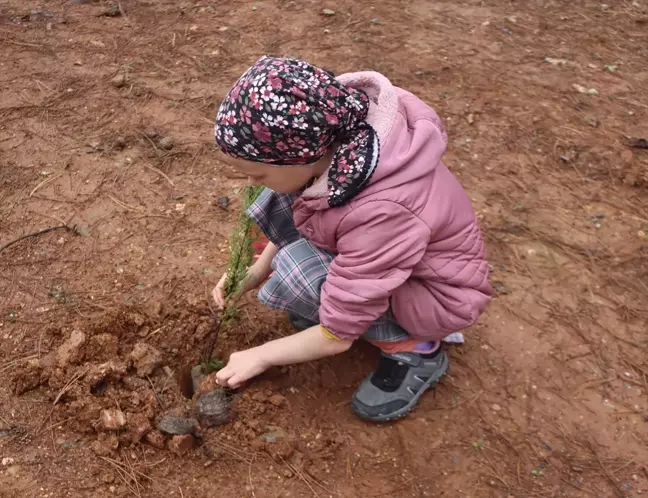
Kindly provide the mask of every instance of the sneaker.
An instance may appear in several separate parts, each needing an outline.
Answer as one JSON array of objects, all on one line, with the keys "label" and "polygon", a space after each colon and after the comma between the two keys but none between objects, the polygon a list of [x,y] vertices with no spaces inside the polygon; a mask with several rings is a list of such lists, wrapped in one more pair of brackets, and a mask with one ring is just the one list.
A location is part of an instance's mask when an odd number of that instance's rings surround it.
[{"label": "sneaker", "polygon": [[375,422],[385,422],[395,420],[408,414],[415,406],[423,393],[445,375],[448,369],[448,358],[444,350],[440,347],[437,351],[427,354],[403,352],[390,355],[383,353],[376,371],[364,380],[353,396],[351,404],[352,410],[357,416],[365,420]]}]

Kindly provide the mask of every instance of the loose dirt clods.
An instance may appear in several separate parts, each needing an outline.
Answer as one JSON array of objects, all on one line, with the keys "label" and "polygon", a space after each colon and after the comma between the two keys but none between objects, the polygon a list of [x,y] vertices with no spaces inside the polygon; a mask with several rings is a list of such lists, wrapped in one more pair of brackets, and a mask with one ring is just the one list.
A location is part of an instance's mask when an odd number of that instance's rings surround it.
[{"label": "loose dirt clods", "polygon": [[139,377],[145,378],[148,376],[152,375],[155,370],[162,365],[162,357],[159,351],[155,348],[145,343],[139,342],[134,347],[128,358],[132,363]]}]

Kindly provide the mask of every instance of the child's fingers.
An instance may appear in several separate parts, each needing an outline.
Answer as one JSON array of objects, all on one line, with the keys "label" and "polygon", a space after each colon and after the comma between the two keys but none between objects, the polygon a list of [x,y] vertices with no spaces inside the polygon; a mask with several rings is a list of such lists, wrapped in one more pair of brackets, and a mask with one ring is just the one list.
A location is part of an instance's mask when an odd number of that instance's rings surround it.
[{"label": "child's fingers", "polygon": [[221,288],[217,286],[213,290],[213,297],[215,302],[220,309],[223,309],[225,305],[225,300],[223,294],[223,292]]},{"label": "child's fingers", "polygon": [[227,387],[229,385],[228,380],[235,374],[232,368],[225,366],[224,368],[218,371],[216,375],[216,379],[219,385]]},{"label": "child's fingers", "polygon": [[233,377],[227,381],[227,386],[231,389],[237,389],[240,387],[241,387],[242,382],[239,381],[235,378],[237,377]]}]

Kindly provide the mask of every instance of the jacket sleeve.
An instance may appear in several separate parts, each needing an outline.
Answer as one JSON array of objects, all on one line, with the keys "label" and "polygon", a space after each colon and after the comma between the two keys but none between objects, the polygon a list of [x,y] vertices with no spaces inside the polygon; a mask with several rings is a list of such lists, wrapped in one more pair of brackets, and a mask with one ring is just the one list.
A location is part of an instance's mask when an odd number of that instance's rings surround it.
[{"label": "jacket sleeve", "polygon": [[328,275],[321,292],[320,323],[340,339],[355,340],[365,333],[373,322],[387,311],[391,294],[409,278],[415,265],[422,259],[430,238],[430,228],[401,204],[388,201],[373,201],[362,205],[349,212],[339,225],[337,235],[337,246],[338,254],[331,263]]}]

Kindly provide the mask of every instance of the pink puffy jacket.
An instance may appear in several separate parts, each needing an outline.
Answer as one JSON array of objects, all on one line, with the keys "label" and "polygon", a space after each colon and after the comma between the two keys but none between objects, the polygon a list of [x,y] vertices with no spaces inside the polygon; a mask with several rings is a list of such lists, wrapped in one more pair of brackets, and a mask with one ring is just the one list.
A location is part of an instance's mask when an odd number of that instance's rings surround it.
[{"label": "pink puffy jacket", "polygon": [[326,197],[316,194],[316,185],[305,192],[293,205],[293,216],[298,230],[315,244],[338,254],[333,261],[321,294],[320,322],[341,339],[356,339],[391,306],[398,323],[413,337],[428,340],[438,340],[472,325],[489,302],[491,291],[484,245],[475,212],[465,191],[441,160],[447,146],[447,137],[440,119],[434,110],[413,95],[392,85],[384,76],[373,72],[345,74],[339,77],[344,84],[366,90],[372,101],[367,121],[377,130],[381,145],[379,163],[368,185],[347,204],[337,208],[328,208]]}]

